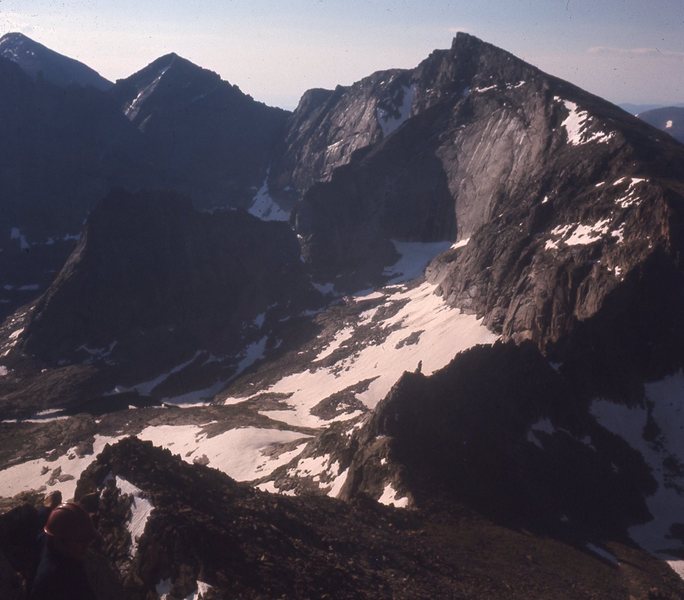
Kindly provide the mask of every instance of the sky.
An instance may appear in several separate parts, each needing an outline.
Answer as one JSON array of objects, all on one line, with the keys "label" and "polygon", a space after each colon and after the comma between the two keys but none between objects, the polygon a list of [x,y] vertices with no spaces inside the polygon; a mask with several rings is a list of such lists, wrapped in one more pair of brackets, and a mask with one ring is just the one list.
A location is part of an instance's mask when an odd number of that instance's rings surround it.
[{"label": "sky", "polygon": [[316,87],[333,88],[338,84],[348,85],[382,68],[413,68],[434,49],[449,47],[456,31],[465,31],[507,50],[538,67],[616,103],[661,104],[684,103],[684,0],[293,0],[0,0],[0,35],[16,30],[57,51],[84,62],[111,80],[127,77],[165,53],[174,52],[218,74],[262,102],[292,110],[305,90]]}]

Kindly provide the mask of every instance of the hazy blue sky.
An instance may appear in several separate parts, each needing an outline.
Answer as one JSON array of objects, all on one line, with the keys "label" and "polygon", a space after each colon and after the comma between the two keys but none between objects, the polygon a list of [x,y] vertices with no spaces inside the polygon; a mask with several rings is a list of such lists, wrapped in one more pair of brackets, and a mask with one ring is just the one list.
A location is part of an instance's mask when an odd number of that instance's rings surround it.
[{"label": "hazy blue sky", "polygon": [[456,31],[463,30],[506,49],[546,71],[569,80],[614,102],[665,103],[684,102],[684,0],[419,0],[413,1],[347,0],[0,0],[0,34],[19,30],[55,50],[81,60],[112,80],[130,75],[161,55],[173,51],[216,72],[259,100],[292,109],[305,89],[351,83],[378,69],[415,66],[435,48],[448,48]]}]

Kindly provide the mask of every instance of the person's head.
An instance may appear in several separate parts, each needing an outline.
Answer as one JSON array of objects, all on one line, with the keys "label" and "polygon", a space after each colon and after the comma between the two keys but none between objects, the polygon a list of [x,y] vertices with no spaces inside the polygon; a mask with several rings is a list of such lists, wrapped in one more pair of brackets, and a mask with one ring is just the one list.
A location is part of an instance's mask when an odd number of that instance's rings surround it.
[{"label": "person's head", "polygon": [[87,512],[78,504],[72,502],[57,506],[51,513],[45,526],[44,531],[48,538],[49,543],[59,552],[71,558],[79,560],[83,559],[89,546],[98,536],[94,526]]},{"label": "person's head", "polygon": [[53,509],[62,503],[62,495],[60,491],[56,490],[52,491],[45,495],[43,503],[44,506],[50,509]]}]

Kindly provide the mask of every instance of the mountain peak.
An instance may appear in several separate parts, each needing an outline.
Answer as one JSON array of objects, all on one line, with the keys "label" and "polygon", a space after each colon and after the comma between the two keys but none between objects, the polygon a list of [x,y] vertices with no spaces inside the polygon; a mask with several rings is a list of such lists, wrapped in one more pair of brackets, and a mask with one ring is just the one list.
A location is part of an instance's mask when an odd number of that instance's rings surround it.
[{"label": "mountain peak", "polygon": [[102,90],[107,90],[112,86],[111,82],[103,78],[94,70],[81,62],[58,53],[39,43],[20,32],[10,32],[0,38],[0,56],[14,62],[26,73],[34,79],[40,77],[56,85],[64,87],[69,85],[90,86]]}]

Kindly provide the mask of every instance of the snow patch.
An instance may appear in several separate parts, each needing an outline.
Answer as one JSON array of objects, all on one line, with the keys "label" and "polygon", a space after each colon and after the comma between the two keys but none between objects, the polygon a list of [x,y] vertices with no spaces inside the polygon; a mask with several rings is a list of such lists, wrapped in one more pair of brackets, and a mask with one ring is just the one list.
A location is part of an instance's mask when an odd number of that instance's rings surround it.
[{"label": "snow patch", "polygon": [[127,118],[132,121],[136,118],[144,101],[153,93],[164,75],[171,66],[171,63],[161,70],[156,78],[147,86],[140,89],[136,97],[129,106],[124,109],[124,113]]},{"label": "snow patch", "polygon": [[614,565],[619,567],[619,562],[615,556],[611,553],[604,549],[591,543],[587,543],[585,547],[591,552],[608,561]]},{"label": "snow patch", "polygon": [[265,336],[257,341],[252,343],[243,351],[243,355],[238,365],[237,370],[233,377],[236,377],[265,356],[265,351],[268,338],[269,337]]},{"label": "snow patch", "polygon": [[424,274],[425,269],[432,259],[451,248],[453,243],[447,241],[433,242],[403,242],[392,240],[394,246],[396,251],[400,256],[399,260],[390,267],[385,268],[383,275],[390,277],[389,284],[394,284],[406,282],[419,277]]},{"label": "snow patch", "polygon": [[129,550],[129,557],[134,558],[137,553],[139,538],[143,535],[146,524],[154,507],[150,501],[142,496],[144,492],[123,478],[116,476],[115,481],[116,486],[122,494],[126,494],[130,496],[132,501],[130,508],[131,514],[130,518],[126,521],[126,526],[130,534],[131,540],[131,546]]},{"label": "snow patch", "polygon": [[338,331],[330,342],[317,356],[313,361],[319,361],[331,355],[346,341],[351,338],[355,330],[353,327],[347,327]]},{"label": "snow patch", "polygon": [[645,384],[647,403],[651,408],[651,418],[660,432],[654,440],[648,441],[644,439],[643,432],[649,420],[649,410],[645,407],[629,407],[604,400],[595,400],[591,406],[591,412],[601,426],[622,438],[642,455],[658,485],[657,491],[645,500],[653,518],[648,522],[630,527],[629,534],[633,540],[643,548],[662,558],[671,559],[666,553],[673,544],[670,534],[670,525],[681,521],[681,510],[684,499],[681,491],[684,487],[684,475],[681,467],[684,463],[684,437],[680,434],[684,426],[684,405],[681,400],[684,396],[684,375],[681,371],[658,381]]},{"label": "snow patch", "polygon": [[[616,199],[615,203],[622,208],[627,208],[639,202],[639,199],[636,193],[635,187],[640,184],[645,182],[648,180],[641,178],[631,178],[626,191],[624,195]],[[622,185],[627,178],[624,177],[617,180],[613,185],[614,186]]]},{"label": "snow patch", "polygon": [[613,132],[607,133],[599,131],[590,134],[589,129],[593,122],[592,118],[587,111],[580,110],[577,104],[567,100],[563,100],[557,96],[553,99],[563,103],[569,114],[561,124],[566,130],[569,144],[577,146],[592,142],[602,143],[606,143],[616,136]]},{"label": "snow patch", "polygon": [[136,437],[179,454],[187,463],[202,462],[225,473],[237,481],[251,481],[268,475],[279,466],[292,460],[291,456],[272,459],[266,454],[275,445],[312,437],[295,431],[247,427],[229,430],[209,438],[202,426],[192,425],[161,425],[159,426],[148,426]]},{"label": "snow patch", "polygon": [[467,246],[470,240],[470,238],[466,238],[456,242],[451,245],[451,249],[458,249]]},{"label": "snow patch", "polygon": [[671,120],[667,120],[666,125],[665,123],[665,128],[668,129],[672,128],[673,126],[673,121]]},{"label": "snow patch", "polygon": [[[140,395],[149,396],[154,390],[171,376],[183,370],[195,361],[202,353],[202,351],[197,351],[193,357],[168,371],[150,380],[128,387],[117,386],[106,395],[111,395],[133,391],[137,391]],[[113,345],[109,347],[113,349]]]},{"label": "snow patch", "polygon": [[226,397],[225,404],[235,404],[261,393],[276,393],[288,395],[284,401],[290,410],[262,411],[264,415],[295,425],[319,427],[333,421],[352,418],[347,414],[325,421],[310,412],[318,403],[334,394],[364,381],[371,380],[366,390],[354,396],[372,410],[405,371],[413,371],[420,367],[423,373],[430,374],[444,366],[460,352],[475,345],[495,343],[499,336],[489,331],[475,315],[462,314],[460,310],[450,306],[435,292],[437,286],[426,282],[419,286],[407,289],[403,286],[384,288],[386,295],[383,305],[387,309],[401,307],[391,316],[378,320],[380,306],[360,314],[358,325],[371,326],[380,334],[381,342],[368,341],[361,347],[340,357],[335,363],[324,367],[313,365],[303,371],[288,375],[272,385],[254,391],[251,397]]},{"label": "snow patch", "polygon": [[248,210],[249,213],[258,218],[265,221],[289,221],[290,216],[290,212],[283,209],[270,195],[268,187],[268,171],[262,185],[256,193]]},{"label": "snow patch", "polygon": [[495,84],[490,86],[479,88],[481,87],[477,87],[472,90],[472,92],[477,93],[484,93],[492,90],[497,89],[498,86]]},{"label": "snow patch", "polygon": [[383,133],[384,138],[388,136],[400,127],[410,116],[416,89],[415,84],[408,86],[404,86],[402,91],[403,93],[401,105],[395,107],[395,112],[398,112],[398,116],[394,117],[391,113],[379,107],[376,110],[376,117]]},{"label": "snow patch", "polygon": [[394,489],[391,483],[388,483],[384,489],[382,495],[378,498],[378,502],[385,505],[393,506],[399,508],[406,508],[408,505],[408,497],[398,497],[399,493]]},{"label": "snow patch", "polygon": [[588,245],[599,241],[609,230],[609,219],[602,219],[591,225],[573,224],[556,227],[549,233],[559,239],[553,240],[547,240],[545,246],[545,250],[555,249],[559,248],[558,244],[562,243],[567,246]]},{"label": "snow patch", "polygon": [[125,436],[114,437],[95,435],[93,445],[93,453],[79,458],[72,447],[65,454],[55,460],[49,461],[43,458],[28,461],[14,465],[0,471],[0,497],[11,497],[21,492],[30,490],[45,491],[60,490],[65,501],[73,496],[77,481],[83,471],[94,461],[96,457],[104,448],[106,444],[114,444]]}]

